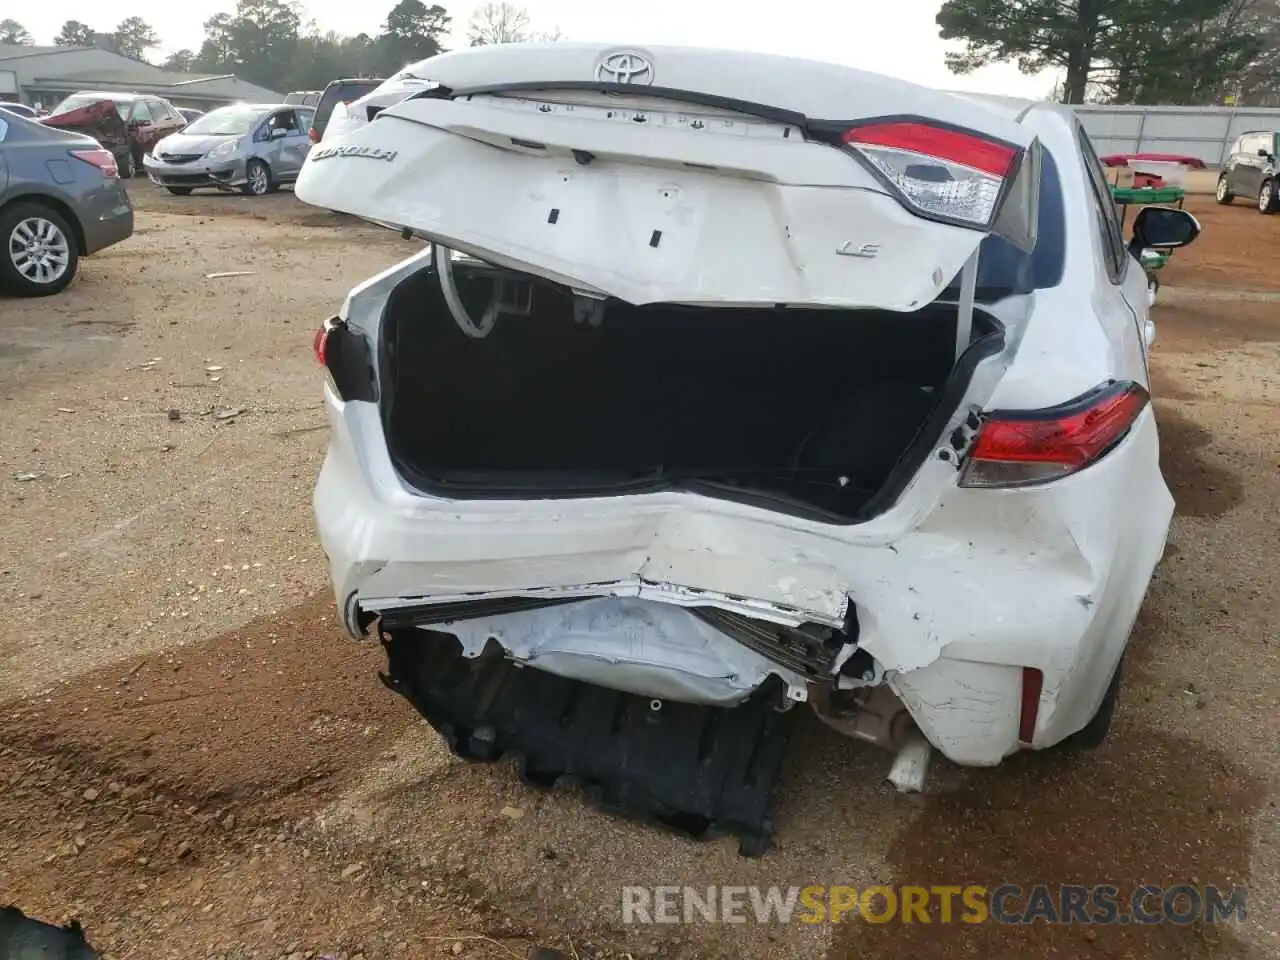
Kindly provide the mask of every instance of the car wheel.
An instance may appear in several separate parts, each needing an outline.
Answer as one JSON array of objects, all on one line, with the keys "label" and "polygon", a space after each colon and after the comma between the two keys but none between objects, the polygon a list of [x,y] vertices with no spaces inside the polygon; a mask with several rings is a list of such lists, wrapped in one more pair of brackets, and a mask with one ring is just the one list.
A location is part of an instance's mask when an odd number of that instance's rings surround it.
[{"label": "car wheel", "polygon": [[181,187],[167,186],[165,189],[171,194],[178,196],[188,196],[193,192],[193,188],[189,187]]},{"label": "car wheel", "polygon": [[16,203],[0,212],[0,286],[20,296],[34,297],[56,294],[68,286],[77,272],[79,255],[73,230],[64,217],[52,208],[36,203]]},{"label": "car wheel", "polygon": [[1230,204],[1234,198],[1228,187],[1226,175],[1225,173],[1218,178],[1215,195],[1216,199],[1219,204]]},{"label": "car wheel", "polygon": [[136,173],[136,165],[134,157],[131,151],[122,156],[117,158],[118,176],[122,179],[130,179],[134,177]]},{"label": "car wheel", "polygon": [[244,194],[252,196],[263,196],[271,191],[272,185],[270,170],[266,163],[258,159],[251,159],[246,166],[246,182],[242,188]]},{"label": "car wheel", "polygon": [[1278,209],[1275,180],[1268,179],[1264,181],[1259,189],[1257,207],[1260,213],[1267,214],[1273,214]]},{"label": "car wheel", "polygon": [[1093,718],[1080,730],[1061,741],[1060,747],[1067,750],[1091,750],[1100,747],[1107,738],[1113,719],[1120,689],[1123,660],[1118,665],[1101,703]]}]

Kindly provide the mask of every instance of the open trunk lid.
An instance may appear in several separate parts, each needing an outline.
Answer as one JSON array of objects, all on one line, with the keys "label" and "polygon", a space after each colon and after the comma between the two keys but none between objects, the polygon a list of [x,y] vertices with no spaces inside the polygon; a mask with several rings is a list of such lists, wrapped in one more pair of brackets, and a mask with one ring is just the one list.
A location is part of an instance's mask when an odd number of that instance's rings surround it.
[{"label": "open trunk lid", "polygon": [[[614,297],[634,304],[805,305],[914,311],[937,297],[990,232],[1028,248],[1034,243],[1038,145],[1012,120],[971,101],[849,68],[771,56],[689,48],[627,50],[591,44],[512,45],[446,54],[419,65],[439,86],[383,110],[372,123],[336,137],[310,153],[295,190],[308,203],[407,229],[441,245],[599,297]],[[769,103],[751,102],[766,77]]]},{"label": "open trunk lid", "polygon": [[114,102],[109,100],[100,100],[76,108],[42,118],[41,122],[48,126],[85,134],[91,136],[107,149],[117,148],[129,143],[129,127],[121,117]]}]

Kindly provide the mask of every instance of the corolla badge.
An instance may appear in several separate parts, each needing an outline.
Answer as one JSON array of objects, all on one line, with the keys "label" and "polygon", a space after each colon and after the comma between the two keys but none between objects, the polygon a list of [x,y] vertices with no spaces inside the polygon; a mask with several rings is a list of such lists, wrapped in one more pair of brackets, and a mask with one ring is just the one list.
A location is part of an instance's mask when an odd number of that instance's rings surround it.
[{"label": "corolla badge", "polygon": [[352,145],[346,145],[315,149],[309,153],[308,159],[312,161],[318,161],[336,157],[356,157],[390,162],[395,160],[398,154],[397,150],[390,150],[366,146]]},{"label": "corolla badge", "polygon": [[650,85],[654,82],[654,69],[649,60],[643,55],[634,51],[618,51],[607,55],[598,62],[595,72],[596,81],[621,84]]}]

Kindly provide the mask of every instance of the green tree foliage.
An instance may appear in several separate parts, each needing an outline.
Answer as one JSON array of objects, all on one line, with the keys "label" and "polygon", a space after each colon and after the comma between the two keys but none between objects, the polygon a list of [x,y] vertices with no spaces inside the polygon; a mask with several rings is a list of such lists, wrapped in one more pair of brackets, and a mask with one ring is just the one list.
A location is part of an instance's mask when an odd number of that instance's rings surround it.
[{"label": "green tree foliage", "polygon": [[160,45],[160,38],[153,28],[141,17],[131,16],[121,21],[111,35],[115,51],[123,55],[142,60],[147,50]]},{"label": "green tree foliage", "polygon": [[400,0],[388,14],[382,30],[377,39],[377,59],[381,73],[393,73],[405,65],[436,55],[443,50],[442,40],[448,31],[451,18],[444,7],[435,4],[428,6],[419,0]]},{"label": "green tree foliage", "polygon": [[250,82],[275,90],[289,90],[289,74],[296,61],[300,29],[300,16],[296,5],[278,0],[238,0],[234,14],[220,13],[204,22],[206,38],[192,66],[198,72],[231,72]]},{"label": "green tree foliage", "polygon": [[1091,96],[1119,102],[1208,103],[1263,54],[1266,43],[1251,26],[1248,10],[1265,0],[945,0],[936,19],[943,39],[964,41],[963,50],[946,55],[951,71],[962,74],[995,62],[1013,62],[1027,74],[1055,68],[1065,73],[1061,99],[1076,104]]},{"label": "green tree foliage", "polygon": [[382,75],[374,40],[364,33],[348,38],[332,32],[322,34],[312,31],[299,38],[294,57],[281,90],[321,90],[332,80],[342,77]]},{"label": "green tree foliage", "polygon": [[284,0],[238,0],[235,12],[217,14],[205,22],[205,40],[196,56],[165,66],[204,73],[233,73],[249,81],[282,92],[320,89],[339,77],[386,77],[410,63],[441,53],[451,18],[443,6],[426,4],[419,0],[401,0],[389,11],[381,32],[375,38],[364,34],[349,36],[319,31],[312,23],[302,24],[299,6]]},{"label": "green tree foliage", "polygon": [[92,27],[82,22],[75,20],[69,20],[64,22],[58,34],[54,39],[54,44],[58,46],[65,46],[86,47],[93,46],[95,33]]},{"label": "green tree foliage", "polygon": [[0,44],[17,45],[30,45],[34,43],[33,37],[22,24],[12,19],[0,19]]},{"label": "green tree foliage", "polygon": [[163,69],[175,72],[189,73],[193,71],[196,54],[188,49],[181,49],[169,55],[161,65]]}]

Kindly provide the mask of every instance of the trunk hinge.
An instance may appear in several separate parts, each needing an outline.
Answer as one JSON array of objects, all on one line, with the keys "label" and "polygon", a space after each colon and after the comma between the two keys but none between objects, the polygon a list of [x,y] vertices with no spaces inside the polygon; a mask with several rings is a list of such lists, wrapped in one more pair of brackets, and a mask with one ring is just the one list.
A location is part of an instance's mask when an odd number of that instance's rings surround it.
[{"label": "trunk hinge", "polygon": [[453,272],[452,250],[433,242],[431,246],[433,263],[446,304],[458,327],[471,338],[482,339],[490,333],[500,315],[529,316],[532,310],[532,283],[510,280],[504,277],[495,277],[489,303],[479,322],[473,320],[461,299]]},{"label": "trunk hinge", "polygon": [[981,245],[979,245],[967,259],[961,271],[960,280],[960,290],[957,321],[955,358],[958,360],[968,348],[972,336],[973,316],[976,293],[976,286]]}]

